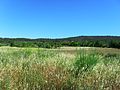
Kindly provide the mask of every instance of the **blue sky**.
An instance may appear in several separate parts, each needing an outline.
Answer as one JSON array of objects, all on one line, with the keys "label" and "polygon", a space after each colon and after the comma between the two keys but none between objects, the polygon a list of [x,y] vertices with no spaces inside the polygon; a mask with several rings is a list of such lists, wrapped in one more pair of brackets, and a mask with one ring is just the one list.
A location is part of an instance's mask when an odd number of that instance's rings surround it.
[{"label": "blue sky", "polygon": [[58,38],[75,36],[79,36],[84,35],[82,36],[89,35],[111,35],[115,36],[115,35],[119,36],[120,34],[120,0],[0,0],[0,37],[13,37],[22,38],[20,37],[29,38]]}]

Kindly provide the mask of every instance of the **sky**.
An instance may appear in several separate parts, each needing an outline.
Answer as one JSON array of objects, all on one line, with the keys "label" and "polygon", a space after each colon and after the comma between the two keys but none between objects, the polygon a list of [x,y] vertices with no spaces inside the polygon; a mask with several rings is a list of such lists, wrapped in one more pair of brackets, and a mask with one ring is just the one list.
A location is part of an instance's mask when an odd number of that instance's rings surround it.
[{"label": "sky", "polygon": [[115,36],[120,36],[120,0],[0,0],[0,37],[19,38],[60,38],[78,36],[98,36],[96,35],[102,36],[106,35]]}]

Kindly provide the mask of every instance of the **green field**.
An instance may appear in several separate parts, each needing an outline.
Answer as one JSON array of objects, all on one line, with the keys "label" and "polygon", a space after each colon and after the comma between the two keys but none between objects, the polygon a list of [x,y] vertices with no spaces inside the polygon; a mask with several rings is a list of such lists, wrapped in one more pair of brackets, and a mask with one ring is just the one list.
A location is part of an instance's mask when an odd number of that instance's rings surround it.
[{"label": "green field", "polygon": [[92,48],[68,47],[64,47],[57,49],[52,49],[32,48],[21,48],[1,47],[0,50],[0,90],[120,90],[120,51],[119,49],[103,48]]}]

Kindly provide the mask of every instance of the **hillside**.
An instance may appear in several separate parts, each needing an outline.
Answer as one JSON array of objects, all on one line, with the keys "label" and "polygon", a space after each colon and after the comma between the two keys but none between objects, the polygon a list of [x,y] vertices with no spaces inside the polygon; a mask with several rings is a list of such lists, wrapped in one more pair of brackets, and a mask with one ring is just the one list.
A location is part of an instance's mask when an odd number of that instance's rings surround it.
[{"label": "hillside", "polygon": [[76,37],[72,37],[66,38],[56,39],[58,40],[62,40],[65,41],[63,40],[74,41],[80,41],[84,40],[82,41],[87,40],[120,40],[120,36],[78,36]]},{"label": "hillside", "polygon": [[49,48],[53,47],[55,48],[61,46],[82,46],[97,47],[109,47],[116,48],[120,48],[120,36],[78,36],[76,37],[60,38],[55,39],[45,38],[32,39],[24,38],[0,38],[0,46],[9,46],[24,47],[44,47]]},{"label": "hillside", "polygon": [[58,41],[75,41],[88,40],[120,40],[120,36],[78,36],[74,37],[62,38],[50,39],[52,38],[40,38],[36,39],[22,38],[0,38],[0,41],[5,40],[5,41],[10,40],[23,41],[55,41],[53,40]]}]

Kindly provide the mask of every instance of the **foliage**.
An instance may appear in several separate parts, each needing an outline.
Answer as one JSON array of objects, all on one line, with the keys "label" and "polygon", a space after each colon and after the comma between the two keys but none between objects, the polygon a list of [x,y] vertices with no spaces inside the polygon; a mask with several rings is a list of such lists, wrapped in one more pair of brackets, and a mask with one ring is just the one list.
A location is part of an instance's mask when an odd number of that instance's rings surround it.
[{"label": "foliage", "polygon": [[0,46],[4,46],[19,47],[33,47],[40,48],[38,47],[43,48],[57,48],[63,46],[75,46],[90,47],[100,47],[115,48],[120,48],[120,37],[108,36],[82,36],[80,37],[73,37],[69,38],[57,39],[33,39],[17,38],[18,39],[12,38],[14,39],[10,38],[12,39],[8,38],[0,38]]}]

